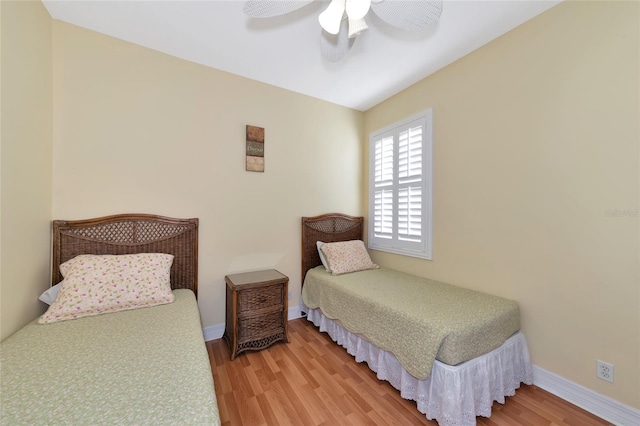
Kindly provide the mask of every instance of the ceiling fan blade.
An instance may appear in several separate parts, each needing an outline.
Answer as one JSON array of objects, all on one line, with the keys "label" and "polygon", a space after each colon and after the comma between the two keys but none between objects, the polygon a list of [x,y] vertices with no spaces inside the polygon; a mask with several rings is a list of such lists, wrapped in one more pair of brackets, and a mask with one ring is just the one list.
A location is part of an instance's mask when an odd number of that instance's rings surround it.
[{"label": "ceiling fan blade", "polygon": [[371,6],[376,15],[386,22],[398,28],[409,30],[420,30],[436,23],[442,13],[443,5],[443,1],[415,0],[373,0]]},{"label": "ceiling fan blade", "polygon": [[349,38],[348,31],[348,21],[346,18],[341,21],[340,31],[335,35],[331,34],[323,30],[321,36],[320,42],[321,46],[321,52],[326,59],[332,62],[337,62],[344,58],[355,41],[356,37]]},{"label": "ceiling fan blade", "polygon": [[267,18],[282,15],[299,9],[311,3],[314,0],[247,0],[242,8],[245,14],[251,17],[258,18]]}]

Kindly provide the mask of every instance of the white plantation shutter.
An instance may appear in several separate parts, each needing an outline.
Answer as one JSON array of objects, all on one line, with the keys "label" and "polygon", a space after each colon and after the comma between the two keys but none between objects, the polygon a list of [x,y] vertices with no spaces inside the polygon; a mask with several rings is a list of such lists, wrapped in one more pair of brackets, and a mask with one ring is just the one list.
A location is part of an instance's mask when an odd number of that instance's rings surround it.
[{"label": "white plantation shutter", "polygon": [[399,178],[405,180],[419,180],[422,172],[422,125],[405,130],[399,134]]},{"label": "white plantation shutter", "polygon": [[399,189],[398,214],[398,237],[400,240],[407,241],[419,242],[423,234],[421,226],[422,224],[422,191],[420,187],[408,187]]},{"label": "white plantation shutter", "polygon": [[374,169],[375,176],[374,181],[374,230],[375,234],[378,238],[391,239],[393,234],[393,192],[391,187],[393,183],[394,149],[394,141],[393,137],[384,137],[375,142],[374,160],[375,164]]},{"label": "white plantation shutter", "polygon": [[380,190],[375,192],[375,211],[374,230],[376,237],[381,238],[389,239],[392,237],[393,229],[393,194],[391,190]]},{"label": "white plantation shutter", "polygon": [[422,222],[422,171],[423,153],[422,124],[400,132],[398,140],[399,150],[399,171],[398,178],[399,182],[398,205],[398,239],[404,241],[419,242],[423,234],[421,226]]},{"label": "white plantation shutter", "polygon": [[371,134],[370,139],[370,169],[369,248],[431,259],[431,197],[432,113],[430,109],[423,113]]},{"label": "white plantation shutter", "polygon": [[381,138],[376,144],[375,155],[375,181],[376,185],[382,185],[387,182],[391,182],[393,178],[393,153],[394,145],[393,137]]}]

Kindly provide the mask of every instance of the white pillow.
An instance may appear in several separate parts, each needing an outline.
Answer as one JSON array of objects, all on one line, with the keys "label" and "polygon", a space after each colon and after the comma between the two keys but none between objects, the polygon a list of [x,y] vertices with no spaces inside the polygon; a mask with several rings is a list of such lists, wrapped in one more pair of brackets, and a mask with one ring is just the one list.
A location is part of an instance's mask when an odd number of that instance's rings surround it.
[{"label": "white pillow", "polygon": [[331,243],[326,243],[322,245],[321,250],[325,256],[332,275],[339,275],[347,273],[379,268],[378,265],[372,262],[364,244],[362,240],[353,240]]},{"label": "white pillow", "polygon": [[320,259],[322,263],[322,264],[327,272],[331,272],[330,270],[325,256],[321,249],[321,248],[325,243],[321,241],[317,241],[317,243],[316,244]]},{"label": "white pillow", "polygon": [[55,300],[57,296],[59,289],[62,285],[64,281],[64,280],[59,283],[51,287],[44,292],[39,296],[39,300],[47,304],[47,305],[51,305]]},{"label": "white pillow", "polygon": [[174,302],[174,297],[170,285],[170,271],[174,256],[169,254],[155,253],[143,253],[127,255],[80,255],[60,265],[60,270],[65,284],[61,287],[55,300],[37,322],[41,324],[151,306]]}]

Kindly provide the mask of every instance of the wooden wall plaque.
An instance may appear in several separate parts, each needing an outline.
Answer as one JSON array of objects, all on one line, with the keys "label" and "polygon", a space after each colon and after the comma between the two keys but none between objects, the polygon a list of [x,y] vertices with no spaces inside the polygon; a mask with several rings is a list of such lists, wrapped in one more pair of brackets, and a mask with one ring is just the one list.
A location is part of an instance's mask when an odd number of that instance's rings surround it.
[{"label": "wooden wall plaque", "polygon": [[264,172],[264,128],[248,125],[246,125],[246,171]]}]

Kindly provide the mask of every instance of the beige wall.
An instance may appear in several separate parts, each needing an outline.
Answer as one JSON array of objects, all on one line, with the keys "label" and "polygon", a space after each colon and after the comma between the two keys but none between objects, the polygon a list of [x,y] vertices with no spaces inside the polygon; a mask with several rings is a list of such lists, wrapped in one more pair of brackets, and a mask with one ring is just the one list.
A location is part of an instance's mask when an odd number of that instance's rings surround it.
[{"label": "beige wall", "polygon": [[0,230],[2,237],[0,247],[0,261],[2,266],[0,274],[0,341],[44,311],[45,305],[37,300],[38,295],[48,286],[49,272],[51,202],[52,150],[51,19],[42,3],[31,1],[1,1],[0,5],[1,13],[1,155]]},{"label": "beige wall", "polygon": [[[431,106],[434,112],[434,241],[433,262],[372,251],[374,259],[380,264],[518,300],[522,311],[522,324],[536,365],[631,406],[640,408],[640,357],[639,140],[639,3],[565,2],[366,112],[364,135]],[[595,378],[596,358],[615,364],[615,385]]]},{"label": "beige wall", "polygon": [[[57,219],[75,219],[129,212],[155,213],[168,216],[200,218],[199,263],[199,303],[204,327],[224,323],[224,276],[229,273],[266,268],[276,268],[290,277],[291,306],[298,306],[300,290],[300,217],[332,211],[360,214],[362,113],[172,57],[135,45],[56,21],[54,25],[54,184],[53,216]],[[265,173],[245,172],[245,128],[247,124],[265,127]]]}]

